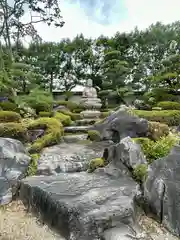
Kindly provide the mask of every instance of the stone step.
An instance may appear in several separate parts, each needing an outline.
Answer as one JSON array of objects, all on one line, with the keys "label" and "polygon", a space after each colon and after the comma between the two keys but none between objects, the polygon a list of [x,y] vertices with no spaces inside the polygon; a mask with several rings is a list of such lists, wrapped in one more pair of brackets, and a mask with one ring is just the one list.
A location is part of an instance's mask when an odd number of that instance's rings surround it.
[{"label": "stone step", "polygon": [[86,134],[68,134],[70,135],[65,135],[63,138],[66,143],[75,143],[79,141],[86,140],[88,135]]},{"label": "stone step", "polygon": [[92,129],[92,126],[90,125],[86,125],[88,126],[72,126],[64,127],[64,132],[67,133],[77,133],[82,132],[83,133],[87,133],[87,131]]},{"label": "stone step", "polygon": [[95,118],[96,119],[80,119],[75,121],[75,123],[77,126],[81,126],[92,125],[96,123],[99,119]]}]

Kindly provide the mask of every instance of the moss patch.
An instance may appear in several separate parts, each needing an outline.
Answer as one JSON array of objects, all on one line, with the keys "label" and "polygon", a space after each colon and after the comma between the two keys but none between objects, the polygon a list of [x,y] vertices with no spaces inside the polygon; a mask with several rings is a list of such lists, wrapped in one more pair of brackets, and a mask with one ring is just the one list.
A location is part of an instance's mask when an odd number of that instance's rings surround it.
[{"label": "moss patch", "polygon": [[0,137],[11,138],[19,140],[23,142],[27,141],[28,139],[27,132],[27,128],[21,123],[10,122],[8,123],[1,123],[0,126]]},{"label": "moss patch", "polygon": [[72,122],[70,116],[64,114],[60,112],[56,112],[54,117],[58,120],[64,125],[62,126],[70,126]]},{"label": "moss patch", "polygon": [[96,170],[97,168],[104,167],[105,166],[105,162],[104,158],[94,158],[96,159],[92,159],[89,164],[88,172],[92,172]]},{"label": "moss patch", "polygon": [[62,124],[57,119],[53,118],[40,118],[29,124],[28,129],[44,129],[45,131],[45,135],[35,141],[31,146],[29,150],[30,153],[36,153],[40,152],[43,148],[49,146],[59,143],[61,138],[62,137],[64,133]]},{"label": "moss patch", "polygon": [[40,156],[39,154],[32,154],[31,157],[31,161],[27,171],[27,176],[31,176],[36,175],[38,164],[38,160]]},{"label": "moss patch", "polygon": [[19,122],[21,121],[21,117],[20,114],[17,113],[12,111],[0,111],[0,123],[5,122]]},{"label": "moss patch", "polygon": [[88,133],[88,139],[92,141],[100,141],[101,140],[101,136],[99,132],[95,130],[89,130]]}]

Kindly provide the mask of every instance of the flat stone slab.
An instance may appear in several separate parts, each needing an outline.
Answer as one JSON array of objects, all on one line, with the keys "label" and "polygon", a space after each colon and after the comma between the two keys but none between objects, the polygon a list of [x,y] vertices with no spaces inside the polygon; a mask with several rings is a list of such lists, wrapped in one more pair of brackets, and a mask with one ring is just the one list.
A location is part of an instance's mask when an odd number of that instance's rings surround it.
[{"label": "flat stone slab", "polygon": [[70,135],[65,135],[63,138],[66,143],[74,143],[79,141],[86,140],[88,136],[87,134],[72,134]]},{"label": "flat stone slab", "polygon": [[93,119],[80,119],[75,121],[76,125],[80,126],[87,125],[91,125],[95,124],[98,120],[97,118]]},{"label": "flat stone slab", "polygon": [[[29,177],[21,181],[20,192],[20,198],[25,205],[39,214],[44,222],[57,230],[66,240],[100,240],[106,230],[121,226],[121,224],[129,225],[134,224],[134,218],[136,214],[134,203],[134,199],[136,192],[136,183],[131,178],[125,177],[118,179],[112,178],[105,174],[101,174],[81,172],[82,173],[62,173],[57,176],[37,176]],[[115,238],[109,238],[109,233],[105,234],[107,240]]]},{"label": "flat stone slab", "polygon": [[104,148],[110,145],[109,144],[108,142],[100,142],[102,143],[79,144],[75,143],[69,144],[70,143],[65,143],[47,148],[44,149],[42,153],[38,162],[38,168],[37,175],[55,175],[64,172],[75,172],[86,171],[88,167],[89,163],[90,160],[103,155]]},{"label": "flat stone slab", "polygon": [[77,133],[78,132],[87,133],[87,131],[93,128],[92,126],[88,125],[86,126],[72,126],[64,127],[64,132],[69,133]]}]

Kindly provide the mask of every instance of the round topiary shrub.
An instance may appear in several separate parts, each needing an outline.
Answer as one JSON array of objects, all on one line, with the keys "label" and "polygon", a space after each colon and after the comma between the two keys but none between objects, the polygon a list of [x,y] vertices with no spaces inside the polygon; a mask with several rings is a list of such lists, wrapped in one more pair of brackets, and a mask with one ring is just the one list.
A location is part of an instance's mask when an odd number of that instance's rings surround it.
[{"label": "round topiary shrub", "polygon": [[101,140],[101,136],[99,132],[96,130],[89,130],[88,133],[88,139],[92,141],[100,141]]},{"label": "round topiary shrub", "polygon": [[92,159],[89,164],[88,172],[90,172],[90,173],[94,171],[98,168],[106,166],[105,165],[105,163],[104,158],[94,158],[96,159]]},{"label": "round topiary shrub", "polygon": [[71,122],[71,117],[60,112],[56,112],[54,117],[60,121],[63,125],[63,126],[67,126],[71,125],[72,121]]},{"label": "round topiary shrub", "polygon": [[159,107],[164,110],[180,110],[180,103],[179,102],[167,101],[161,101],[163,102],[159,102],[157,105],[157,107]]},{"label": "round topiary shrub", "polygon": [[49,103],[43,102],[35,102],[31,103],[28,105],[36,111],[36,114],[39,114],[39,112],[50,112],[52,107]]},{"label": "round topiary shrub", "polygon": [[168,125],[162,123],[156,122],[150,122],[152,121],[148,122],[148,128],[149,132],[148,133],[148,137],[153,140],[157,140],[164,136],[167,136],[169,133],[170,132],[169,129]]},{"label": "round topiary shrub", "polygon": [[49,112],[43,111],[41,112],[39,112],[39,117],[53,117],[54,113],[53,112]]},{"label": "round topiary shrub", "polygon": [[17,113],[12,111],[0,111],[0,120],[1,124],[3,122],[19,122],[21,121],[21,117],[20,114]]}]

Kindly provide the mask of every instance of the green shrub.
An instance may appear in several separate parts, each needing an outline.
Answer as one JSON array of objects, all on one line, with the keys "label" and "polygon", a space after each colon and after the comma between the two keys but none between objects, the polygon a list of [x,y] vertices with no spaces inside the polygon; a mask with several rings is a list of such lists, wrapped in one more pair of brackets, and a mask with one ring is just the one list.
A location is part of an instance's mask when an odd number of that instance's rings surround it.
[{"label": "green shrub", "polygon": [[25,141],[27,140],[27,129],[23,124],[19,123],[16,123],[11,122],[7,123],[1,123],[0,126],[0,137],[4,137],[9,138],[17,139],[24,142]]},{"label": "green shrub", "polygon": [[21,121],[21,117],[20,114],[17,113],[12,111],[0,111],[0,120],[1,124],[3,122],[19,122]]},{"label": "green shrub", "polygon": [[136,166],[133,170],[133,176],[137,182],[142,183],[147,179],[148,171],[148,165],[146,164],[140,164]]},{"label": "green shrub", "polygon": [[56,112],[54,117],[60,121],[63,125],[63,126],[67,126],[71,125],[72,121],[71,122],[71,117],[60,112]]},{"label": "green shrub", "polygon": [[148,125],[149,124],[148,128],[149,127],[148,137],[153,140],[157,140],[164,136],[170,135],[169,134],[169,129],[168,125],[157,122],[153,122],[149,121]]},{"label": "green shrub", "polygon": [[10,111],[19,112],[18,106],[14,103],[7,101],[5,102],[0,102],[0,106],[2,110],[6,111]]},{"label": "green shrub", "polygon": [[105,118],[109,116],[110,114],[109,110],[108,112],[101,112],[101,118]]},{"label": "green shrub", "polygon": [[180,124],[180,110],[170,110],[156,111],[152,111],[136,110],[131,111],[136,115],[141,118],[144,118],[148,120],[148,121],[159,122],[164,123],[170,126],[176,126]]},{"label": "green shrub", "polygon": [[162,101],[164,102],[159,102],[157,105],[157,107],[159,107],[163,109],[164,110],[180,110],[180,103],[178,102],[166,101]]},{"label": "green shrub", "polygon": [[88,139],[92,141],[100,141],[101,140],[101,136],[99,132],[96,130],[89,130],[88,133]]},{"label": "green shrub", "polygon": [[44,111],[46,112],[42,111],[44,112],[39,112],[39,117],[53,117],[54,113],[52,112],[48,112]]},{"label": "green shrub", "polygon": [[147,138],[138,138],[134,139],[135,141],[136,142],[140,144],[143,151],[146,157],[149,164],[153,162],[154,160],[167,156],[172,148],[177,142],[177,140],[175,137],[171,136],[165,136],[167,137],[163,137],[157,141],[153,141]]},{"label": "green shrub", "polygon": [[32,130],[35,129],[44,129],[45,131],[45,135],[37,139],[31,146],[29,150],[30,153],[36,153],[40,152],[43,148],[49,146],[59,143],[63,134],[64,134],[62,124],[57,119],[53,118],[40,118],[36,120],[35,120],[29,124],[28,129]]},{"label": "green shrub", "polygon": [[160,107],[154,107],[153,106],[152,111],[161,111],[163,109]]},{"label": "green shrub", "polygon": [[73,109],[78,109],[79,104],[78,106],[78,104],[71,101],[57,101],[57,104],[65,106],[71,111],[75,110]]},{"label": "green shrub", "polygon": [[36,111],[36,114],[39,114],[39,112],[43,112],[46,111],[50,112],[51,110],[51,105],[49,103],[43,102],[32,102],[34,103],[29,103],[29,106],[32,108]]},{"label": "green shrub", "polygon": [[38,160],[40,156],[39,154],[31,154],[31,161],[27,171],[27,176],[32,176],[36,174],[38,166]]},{"label": "green shrub", "polygon": [[78,120],[82,117],[80,117],[80,114],[76,113],[72,113],[71,111],[67,111],[62,109],[57,111],[60,112],[66,115],[71,116],[69,117],[73,120],[72,121]]},{"label": "green shrub", "polygon": [[96,170],[98,168],[106,166],[105,165],[105,160],[102,158],[94,158],[96,159],[92,159],[89,164],[88,172],[92,172]]}]

